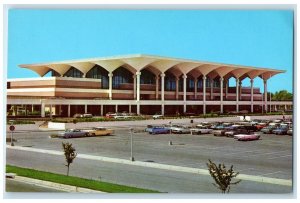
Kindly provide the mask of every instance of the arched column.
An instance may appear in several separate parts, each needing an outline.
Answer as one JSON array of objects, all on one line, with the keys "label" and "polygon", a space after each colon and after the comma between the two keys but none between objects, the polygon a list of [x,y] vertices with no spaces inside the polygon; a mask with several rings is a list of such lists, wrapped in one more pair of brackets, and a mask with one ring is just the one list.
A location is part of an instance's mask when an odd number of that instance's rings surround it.
[{"label": "arched column", "polygon": [[236,112],[239,112],[239,78],[236,78]]},{"label": "arched column", "polygon": [[220,113],[223,113],[223,81],[224,81],[223,77],[220,77]]},{"label": "arched column", "polygon": [[253,79],[250,79],[251,91],[251,113],[255,112],[254,111],[253,106]]},{"label": "arched column", "polygon": [[109,99],[112,100],[112,85],[113,75],[111,72],[108,74],[109,80]]},{"label": "arched column", "polygon": [[187,77],[186,74],[183,74],[182,79],[183,77],[183,90],[184,94],[183,97],[184,104],[183,108],[183,112],[186,113],[186,81]]},{"label": "arched column", "polygon": [[228,78],[225,82],[225,98],[227,101],[228,97],[228,90],[229,84],[229,80]]},{"label": "arched column", "polygon": [[164,101],[164,83],[165,75],[163,72],[161,75],[161,101]]},{"label": "arched column", "polygon": [[137,101],[140,101],[140,78],[141,72],[136,72],[136,80],[137,86],[136,84],[137,88],[137,92],[136,90],[137,93],[136,98]]},{"label": "arched column", "polygon": [[206,77],[204,74],[203,79],[203,114],[206,114]]},{"label": "arched column", "polygon": [[267,80],[266,79],[262,80],[264,81],[264,100],[265,112],[269,111],[268,110],[267,101]]}]

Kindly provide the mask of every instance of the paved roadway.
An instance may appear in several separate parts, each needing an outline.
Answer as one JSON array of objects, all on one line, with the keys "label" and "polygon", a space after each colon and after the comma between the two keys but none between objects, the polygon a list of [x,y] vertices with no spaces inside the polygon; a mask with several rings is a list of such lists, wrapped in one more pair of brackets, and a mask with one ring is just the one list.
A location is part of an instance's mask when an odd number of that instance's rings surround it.
[{"label": "paved roadway", "polygon": [[[222,162],[228,166],[232,164],[235,170],[243,174],[285,179],[292,179],[292,136],[263,135],[261,140],[249,142],[240,142],[231,138],[217,137],[210,135],[149,135],[143,132],[133,133],[134,147],[134,156],[136,160],[189,167],[206,169],[206,163],[209,158],[218,163]],[[216,188],[212,185],[212,181],[211,177],[179,172],[156,169],[112,163],[82,159],[77,158],[71,168],[71,174],[87,178],[101,179],[106,181],[152,189],[167,192],[198,192],[203,193],[218,192]],[[71,142],[79,153],[100,156],[129,159],[130,155],[130,134],[127,128],[119,127],[115,129],[115,136],[82,138],[65,140],[59,139],[49,139],[49,135],[55,132],[29,132],[15,133],[15,138],[17,139],[16,146],[62,151],[61,146],[61,141],[67,141]],[[7,163],[16,165],[65,174],[64,159],[62,156],[58,156],[33,152],[27,152],[9,149],[7,151]],[[287,193],[292,191],[292,187],[270,184],[265,184],[249,181],[243,181],[237,186],[233,186],[232,192],[243,193]],[[144,129],[138,126],[134,129],[138,131]],[[175,144],[169,147],[169,141],[171,141]]]},{"label": "paved roadway", "polygon": [[[6,178],[6,192],[10,193],[13,192],[53,192],[57,193],[58,192],[62,192],[62,191],[51,188],[41,186],[17,181],[13,179]],[[13,195],[11,194],[6,194],[9,195]]]}]

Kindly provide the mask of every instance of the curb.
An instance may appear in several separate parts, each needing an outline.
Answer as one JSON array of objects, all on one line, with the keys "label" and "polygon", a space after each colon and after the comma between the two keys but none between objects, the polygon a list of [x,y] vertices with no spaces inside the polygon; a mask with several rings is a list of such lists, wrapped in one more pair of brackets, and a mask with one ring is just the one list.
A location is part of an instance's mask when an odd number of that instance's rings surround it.
[{"label": "curb", "polygon": [[67,185],[48,181],[41,180],[29,178],[21,176],[17,176],[17,174],[14,178],[14,180],[30,184],[46,187],[54,189],[72,193],[106,193],[104,192],[80,187]]}]

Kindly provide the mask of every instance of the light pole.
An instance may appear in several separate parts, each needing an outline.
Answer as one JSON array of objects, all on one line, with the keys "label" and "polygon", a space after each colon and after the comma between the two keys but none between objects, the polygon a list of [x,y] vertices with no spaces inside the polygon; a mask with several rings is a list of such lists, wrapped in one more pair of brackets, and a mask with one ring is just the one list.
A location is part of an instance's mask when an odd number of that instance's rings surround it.
[{"label": "light pole", "polygon": [[[170,123],[170,135],[172,135],[172,122],[170,120],[169,125]],[[170,145],[172,145],[172,141],[170,139],[169,144]]]},{"label": "light pole", "polygon": [[130,160],[133,161],[134,161],[133,152],[133,128],[130,128],[131,144],[131,153]]},{"label": "light pole", "polygon": [[11,135],[11,146],[14,146],[13,137],[13,132],[15,129],[14,125],[13,127],[14,121],[15,120],[11,120],[9,121],[11,125],[10,127]]}]

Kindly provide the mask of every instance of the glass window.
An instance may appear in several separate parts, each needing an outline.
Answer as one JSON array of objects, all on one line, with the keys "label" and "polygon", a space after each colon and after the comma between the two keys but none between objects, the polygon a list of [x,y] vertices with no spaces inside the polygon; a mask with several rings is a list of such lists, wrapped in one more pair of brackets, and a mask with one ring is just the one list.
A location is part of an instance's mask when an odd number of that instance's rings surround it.
[{"label": "glass window", "polygon": [[72,77],[81,78],[83,77],[83,73],[77,69],[73,67],[71,67],[64,75],[64,77]]},{"label": "glass window", "polygon": [[121,67],[117,69],[113,72],[113,78],[112,85],[113,83],[113,88],[117,89],[119,88],[121,84],[126,83],[133,83],[133,75],[130,71],[123,67]]},{"label": "glass window", "polygon": [[104,89],[108,89],[109,87],[108,71],[101,67],[102,66],[96,65],[86,74],[87,79],[88,78],[92,78],[101,79],[101,88]]},{"label": "glass window", "polygon": [[154,84],[156,83],[155,76],[153,73],[148,70],[144,69],[141,72],[140,80],[140,84]]}]

